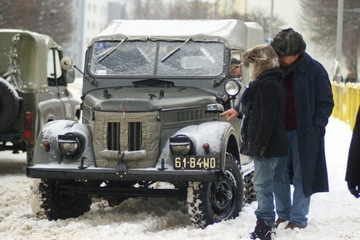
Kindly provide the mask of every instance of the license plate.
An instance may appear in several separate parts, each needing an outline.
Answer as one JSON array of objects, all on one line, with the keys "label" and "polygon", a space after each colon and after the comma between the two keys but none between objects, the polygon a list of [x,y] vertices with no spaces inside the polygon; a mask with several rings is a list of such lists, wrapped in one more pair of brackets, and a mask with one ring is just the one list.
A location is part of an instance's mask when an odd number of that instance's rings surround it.
[{"label": "license plate", "polygon": [[219,164],[218,160],[214,157],[202,156],[187,156],[183,157],[175,157],[174,162],[174,169],[180,170],[178,169],[198,170],[212,170],[217,169],[219,168]]}]

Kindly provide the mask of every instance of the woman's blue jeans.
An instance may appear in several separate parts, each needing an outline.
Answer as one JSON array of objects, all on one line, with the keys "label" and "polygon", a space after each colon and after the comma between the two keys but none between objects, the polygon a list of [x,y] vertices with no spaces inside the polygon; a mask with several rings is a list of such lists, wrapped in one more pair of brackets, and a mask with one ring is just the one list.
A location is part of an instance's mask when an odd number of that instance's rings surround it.
[{"label": "woman's blue jeans", "polygon": [[279,157],[274,158],[254,157],[254,187],[258,204],[255,214],[257,218],[265,221],[266,225],[270,226],[274,225],[275,221],[274,191],[274,181],[275,169],[280,159]]},{"label": "woman's blue jeans", "polygon": [[[305,198],[303,191],[301,169],[299,153],[298,141],[297,136],[297,130],[288,132],[289,145],[288,156],[287,156],[280,160],[275,170],[275,190],[274,188],[276,206],[276,210],[278,217],[301,225],[306,226],[307,224],[307,215],[309,211],[310,201],[310,197]],[[291,187],[290,189],[291,180],[294,187],[294,191],[291,197]],[[293,174],[292,180],[290,178],[290,169]]]}]

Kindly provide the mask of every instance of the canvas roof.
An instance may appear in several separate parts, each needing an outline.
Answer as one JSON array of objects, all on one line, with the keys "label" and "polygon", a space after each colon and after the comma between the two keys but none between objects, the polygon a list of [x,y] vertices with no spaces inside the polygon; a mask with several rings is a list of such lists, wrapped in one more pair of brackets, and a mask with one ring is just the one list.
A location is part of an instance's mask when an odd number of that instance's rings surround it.
[{"label": "canvas roof", "polygon": [[153,40],[183,40],[190,39],[196,41],[220,41],[227,45],[227,47],[234,49],[245,49],[249,47],[248,43],[254,40],[249,41],[249,37],[256,37],[255,42],[264,41],[264,38],[262,28],[259,24],[252,22],[243,22],[239,20],[229,19],[219,20],[114,20],[99,34],[91,41],[90,45],[97,41],[106,40],[120,40],[124,39],[135,40],[135,39],[144,40],[150,39]]},{"label": "canvas roof", "polygon": [[[47,84],[47,69],[43,67],[47,65],[48,50],[53,47],[60,49],[62,48],[50,37],[46,35],[24,30],[14,29],[0,29],[0,59],[1,63],[0,74],[2,75],[9,71],[11,64],[12,70],[11,68],[12,75],[18,89],[26,89],[29,91],[36,91],[40,87]],[[16,46],[16,50],[18,51],[17,56],[11,56],[13,46]],[[15,44],[15,36],[19,36],[19,42]]]}]

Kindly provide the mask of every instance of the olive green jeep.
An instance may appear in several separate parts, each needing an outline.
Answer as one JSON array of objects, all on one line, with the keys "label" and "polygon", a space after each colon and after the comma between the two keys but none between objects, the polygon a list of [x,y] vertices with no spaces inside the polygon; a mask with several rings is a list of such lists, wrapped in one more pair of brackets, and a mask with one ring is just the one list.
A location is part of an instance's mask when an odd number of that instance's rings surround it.
[{"label": "olive green jeep", "polygon": [[57,44],[48,36],[28,31],[9,29],[1,29],[0,32],[0,103],[0,151],[10,150],[17,154],[20,151],[27,151],[27,160],[31,165],[34,145],[38,134],[42,127],[48,122],[60,119],[65,119],[74,120],[76,115],[80,116],[80,101],[74,99],[72,95],[67,88],[67,82],[74,82],[74,69],[62,70],[60,62],[62,55],[62,48]]},{"label": "olive green jeep", "polygon": [[[82,93],[82,123],[68,120],[53,121],[45,125],[37,140],[33,164],[27,167],[27,176],[37,179],[32,189],[33,197],[39,205],[33,206],[34,212],[50,219],[63,219],[79,216],[89,210],[93,197],[102,198],[111,206],[120,204],[126,199],[136,197],[176,197],[183,200],[187,206],[191,221],[200,227],[238,216],[245,202],[252,202],[255,198],[252,183],[253,161],[239,153],[241,119],[228,122],[219,114],[237,102],[241,94],[241,80],[245,85],[249,80],[249,70],[244,68],[242,79],[230,77],[231,58],[241,62],[242,54],[247,48],[264,42],[263,29],[257,24],[231,20],[116,20],[90,42],[86,53]],[[73,66],[71,59],[62,59],[63,67],[67,69]]]}]

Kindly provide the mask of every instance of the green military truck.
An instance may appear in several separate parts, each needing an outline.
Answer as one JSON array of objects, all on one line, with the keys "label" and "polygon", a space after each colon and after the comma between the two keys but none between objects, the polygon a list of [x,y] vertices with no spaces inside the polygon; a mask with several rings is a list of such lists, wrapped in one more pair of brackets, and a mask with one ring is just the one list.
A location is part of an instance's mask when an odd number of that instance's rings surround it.
[{"label": "green military truck", "polygon": [[23,151],[27,153],[27,160],[31,164],[35,141],[41,128],[48,122],[60,119],[65,119],[74,120],[80,113],[79,100],[76,100],[68,90],[67,83],[74,81],[74,69],[65,70],[61,69],[62,48],[57,44],[48,36],[29,31],[10,29],[0,29],[0,130],[0,151],[5,151],[10,150],[16,153]]},{"label": "green military truck", "polygon": [[[40,134],[35,148],[33,165],[27,166],[27,176],[36,179],[32,190],[34,202],[39,203],[32,206],[35,213],[50,219],[63,219],[79,216],[89,211],[93,196],[107,200],[110,206],[120,204],[128,198],[141,197],[179,197],[187,206],[191,221],[200,227],[238,216],[245,202],[254,201],[254,191],[252,185],[253,161],[239,154],[240,118],[228,123],[220,114],[238,101],[241,94],[241,80],[245,85],[249,80],[249,70],[244,68],[242,79],[230,78],[231,59],[241,60],[244,50],[265,41],[261,25],[234,20],[115,20],[101,33],[90,41],[86,52],[82,93],[82,123],[68,120],[53,121],[45,125]],[[63,59],[63,66],[66,70],[72,66],[71,59]]]}]

